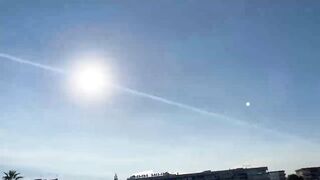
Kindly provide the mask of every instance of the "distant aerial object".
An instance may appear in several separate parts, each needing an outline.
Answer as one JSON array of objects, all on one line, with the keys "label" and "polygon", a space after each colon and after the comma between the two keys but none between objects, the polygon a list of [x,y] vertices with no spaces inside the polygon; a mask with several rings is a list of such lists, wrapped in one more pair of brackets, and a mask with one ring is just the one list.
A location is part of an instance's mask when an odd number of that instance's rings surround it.
[{"label": "distant aerial object", "polygon": [[248,107],[252,104],[250,102],[246,102],[246,106]]}]

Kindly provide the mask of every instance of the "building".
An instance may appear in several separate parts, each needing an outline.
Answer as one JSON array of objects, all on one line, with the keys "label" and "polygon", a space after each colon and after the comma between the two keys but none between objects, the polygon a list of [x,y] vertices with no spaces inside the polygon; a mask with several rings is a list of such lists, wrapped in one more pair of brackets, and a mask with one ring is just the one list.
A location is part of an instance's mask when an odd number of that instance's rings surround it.
[{"label": "building", "polygon": [[206,171],[197,173],[183,174],[178,174],[162,173],[147,175],[132,176],[126,180],[270,180],[269,175],[267,171],[267,167],[258,167],[256,168],[242,168],[226,170],[218,171]]},{"label": "building", "polygon": [[296,174],[301,177],[303,177],[304,180],[320,180],[320,167],[309,167],[307,168],[303,168],[296,170]]},{"label": "building", "polygon": [[284,170],[280,170],[282,171],[269,171],[268,175],[269,173],[269,176],[270,180],[286,180],[286,175]]}]

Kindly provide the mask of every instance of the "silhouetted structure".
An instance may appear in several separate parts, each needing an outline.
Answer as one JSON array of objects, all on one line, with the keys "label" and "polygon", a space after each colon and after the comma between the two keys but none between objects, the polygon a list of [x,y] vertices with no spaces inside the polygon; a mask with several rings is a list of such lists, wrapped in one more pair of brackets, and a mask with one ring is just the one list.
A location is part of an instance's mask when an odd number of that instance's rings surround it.
[{"label": "silhouetted structure", "polygon": [[118,180],[117,174],[115,174],[114,179],[114,180]]},{"label": "silhouetted structure", "polygon": [[306,168],[303,168],[296,170],[296,174],[301,177],[305,180],[320,180],[320,167],[310,167]]},{"label": "silhouetted structure", "polygon": [[303,180],[303,178],[295,174],[290,174],[289,176],[288,174],[287,180]]},{"label": "silhouetted structure", "polygon": [[269,171],[269,176],[270,180],[286,180],[286,176],[285,178],[286,175],[284,170],[280,170],[282,171]]},{"label": "silhouetted structure", "polygon": [[226,170],[218,171],[206,171],[198,173],[182,174],[172,174],[165,172],[167,173],[156,174],[146,175],[132,176],[126,180],[133,180],[137,179],[142,180],[269,180],[269,175],[267,171],[267,167],[258,167],[256,168],[242,168]]}]

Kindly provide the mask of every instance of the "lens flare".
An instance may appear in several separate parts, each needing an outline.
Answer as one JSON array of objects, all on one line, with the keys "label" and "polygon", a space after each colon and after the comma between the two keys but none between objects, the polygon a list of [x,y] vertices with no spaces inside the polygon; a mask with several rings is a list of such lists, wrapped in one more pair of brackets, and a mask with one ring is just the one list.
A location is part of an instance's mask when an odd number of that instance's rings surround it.
[{"label": "lens flare", "polygon": [[112,85],[113,81],[112,83],[111,73],[108,69],[106,65],[100,62],[81,62],[75,65],[74,65],[69,76],[69,83],[68,83],[71,87],[73,94],[74,94],[81,97],[90,98],[95,98],[110,94]]}]

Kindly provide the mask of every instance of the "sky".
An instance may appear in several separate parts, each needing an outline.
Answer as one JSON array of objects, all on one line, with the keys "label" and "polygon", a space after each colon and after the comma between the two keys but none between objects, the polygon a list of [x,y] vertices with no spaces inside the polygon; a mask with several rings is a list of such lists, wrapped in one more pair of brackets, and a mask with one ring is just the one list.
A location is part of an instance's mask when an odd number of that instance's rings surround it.
[{"label": "sky", "polygon": [[58,177],[62,179],[112,179],[116,172],[120,179],[125,179],[133,174],[146,171],[180,173],[245,167],[268,166],[269,170],[285,169],[288,174],[301,167],[319,166],[320,152],[319,130],[320,82],[320,51],[320,1],[267,1],[183,0],[99,1],[70,0],[44,1],[37,0],[25,1],[0,0],[0,53],[65,70],[85,57],[98,55],[109,66],[117,85],[134,90],[113,89],[109,96],[94,102],[72,96],[69,91],[68,77],[63,74],[16,62],[0,56],[0,171],[16,169],[28,179],[36,177]]}]

